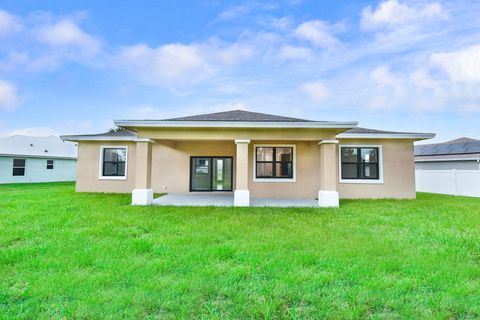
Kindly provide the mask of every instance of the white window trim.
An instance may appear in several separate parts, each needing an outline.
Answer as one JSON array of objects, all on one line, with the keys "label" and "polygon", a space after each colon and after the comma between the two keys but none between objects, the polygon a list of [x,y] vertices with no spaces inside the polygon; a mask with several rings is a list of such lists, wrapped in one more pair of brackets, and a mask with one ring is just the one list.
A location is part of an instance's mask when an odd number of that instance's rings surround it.
[{"label": "white window trim", "polygon": [[[384,184],[383,161],[383,152],[382,145],[370,145],[356,144],[354,145],[339,145],[338,154],[338,163],[339,179],[339,183],[348,184]],[[379,166],[378,170],[379,170],[379,180],[365,179],[342,179],[341,152],[341,147],[364,148],[378,148],[379,156],[378,162]]]},{"label": "white window trim", "polygon": [[[99,165],[99,172],[98,179],[101,180],[127,180],[128,168],[128,146],[124,146],[117,145],[113,146],[100,146]],[[103,161],[104,149],[108,149],[109,148],[125,148],[126,150],[125,171],[125,175],[123,176],[103,176]]]},{"label": "white window trim", "polygon": [[[297,165],[296,156],[296,144],[253,144],[253,181],[261,183],[285,183],[285,182],[289,183],[296,182],[296,163]],[[256,178],[256,151],[257,147],[292,147],[293,153],[293,178]]]}]

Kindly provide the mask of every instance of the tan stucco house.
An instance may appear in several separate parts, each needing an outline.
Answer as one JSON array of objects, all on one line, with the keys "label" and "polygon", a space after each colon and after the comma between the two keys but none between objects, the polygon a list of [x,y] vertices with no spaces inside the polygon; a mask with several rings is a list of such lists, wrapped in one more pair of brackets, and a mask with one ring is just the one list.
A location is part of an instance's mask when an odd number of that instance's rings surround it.
[{"label": "tan stucco house", "polygon": [[154,193],[184,194],[203,193],[223,194],[231,192],[234,206],[249,206],[252,198],[301,199],[318,199],[319,207],[338,207],[340,198],[415,198],[415,184],[414,141],[432,138],[435,134],[382,131],[357,127],[357,122],[315,121],[236,110],[232,111],[161,120],[117,120],[115,125],[126,130],[99,134],[62,136],[64,140],[79,142],[76,190],[80,192],[97,192],[132,193],[132,203],[136,205],[147,205],[152,203]]}]

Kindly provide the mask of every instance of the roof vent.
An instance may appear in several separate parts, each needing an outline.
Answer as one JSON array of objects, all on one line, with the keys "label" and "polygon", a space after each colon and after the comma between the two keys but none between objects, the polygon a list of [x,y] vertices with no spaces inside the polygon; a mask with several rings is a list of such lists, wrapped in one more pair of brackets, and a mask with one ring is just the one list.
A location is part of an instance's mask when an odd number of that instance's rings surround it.
[{"label": "roof vent", "polygon": [[48,150],[46,149],[43,151],[46,153],[48,153]]},{"label": "roof vent", "polygon": [[30,146],[33,147],[33,144],[31,142]]}]

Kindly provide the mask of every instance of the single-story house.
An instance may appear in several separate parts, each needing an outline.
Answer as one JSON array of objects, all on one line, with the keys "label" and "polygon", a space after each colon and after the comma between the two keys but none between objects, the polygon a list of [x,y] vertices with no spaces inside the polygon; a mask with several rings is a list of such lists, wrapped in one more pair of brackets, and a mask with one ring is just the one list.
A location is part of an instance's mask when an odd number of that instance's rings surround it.
[{"label": "single-story house", "polygon": [[416,190],[419,192],[425,192],[467,196],[480,197],[480,140],[463,137],[461,138],[441,143],[429,144],[415,146]]},{"label": "single-story house", "polygon": [[414,141],[432,138],[434,134],[383,131],[356,127],[358,122],[316,121],[238,110],[160,120],[114,120],[115,125],[126,130],[111,133],[62,136],[63,140],[79,142],[76,191],[81,192],[105,192],[132,193],[132,203],[138,205],[152,204],[154,193],[186,194],[199,193],[232,193],[234,206],[249,206],[251,199],[263,198],[290,199],[317,199],[320,207],[335,207],[339,205],[339,198],[415,198],[414,155]]},{"label": "single-story house", "polygon": [[454,169],[459,170],[480,170],[480,140],[463,137],[461,138],[441,143],[419,145],[415,146],[415,168],[422,170],[450,170]]},{"label": "single-story house", "polygon": [[74,181],[76,176],[77,144],[60,140],[59,137],[54,136],[44,137],[37,137],[17,135],[13,136],[0,138],[0,183],[28,183],[45,182],[68,181]]}]

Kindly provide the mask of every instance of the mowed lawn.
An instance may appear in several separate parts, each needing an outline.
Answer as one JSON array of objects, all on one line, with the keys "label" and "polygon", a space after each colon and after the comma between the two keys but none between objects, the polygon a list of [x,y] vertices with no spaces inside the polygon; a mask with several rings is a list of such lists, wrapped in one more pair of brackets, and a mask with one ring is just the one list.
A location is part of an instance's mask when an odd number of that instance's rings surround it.
[{"label": "mowed lawn", "polygon": [[419,194],[417,200],[358,200],[342,201],[340,209],[221,208],[203,207],[130,207],[130,195],[76,194],[72,183],[58,184],[12,185],[0,186],[0,318],[39,319],[173,319],[184,318],[229,319],[388,318],[427,318],[448,319],[480,317],[480,199],[426,194]]}]

